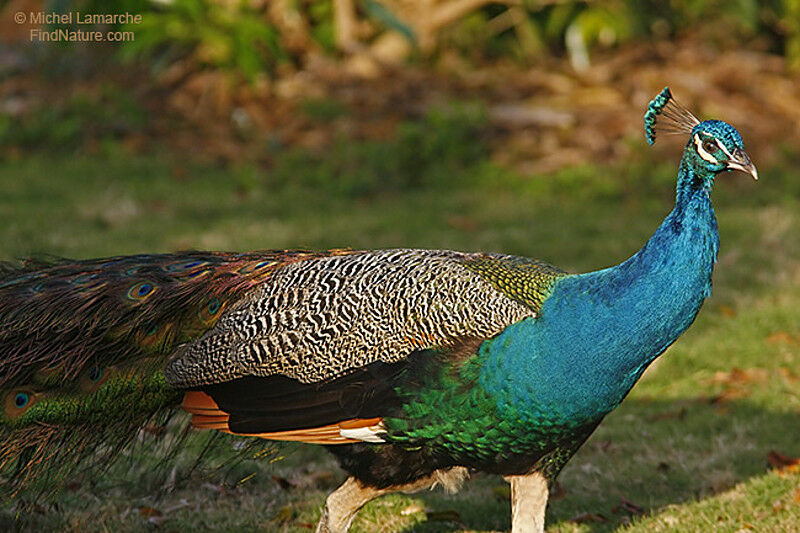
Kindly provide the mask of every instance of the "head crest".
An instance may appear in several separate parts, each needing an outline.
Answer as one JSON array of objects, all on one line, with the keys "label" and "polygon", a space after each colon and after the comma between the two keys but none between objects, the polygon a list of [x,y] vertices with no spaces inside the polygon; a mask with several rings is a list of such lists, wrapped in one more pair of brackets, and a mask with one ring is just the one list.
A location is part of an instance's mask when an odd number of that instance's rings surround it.
[{"label": "head crest", "polygon": [[656,131],[667,134],[690,133],[694,127],[701,122],[694,115],[675,101],[668,86],[649,103],[644,119],[645,123],[645,133],[648,144],[653,145],[656,138]]}]

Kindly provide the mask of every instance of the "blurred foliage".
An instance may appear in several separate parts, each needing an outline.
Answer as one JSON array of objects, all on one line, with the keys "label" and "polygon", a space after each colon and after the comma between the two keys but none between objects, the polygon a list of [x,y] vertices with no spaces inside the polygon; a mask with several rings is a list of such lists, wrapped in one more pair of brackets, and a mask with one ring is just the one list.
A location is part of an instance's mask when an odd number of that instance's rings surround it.
[{"label": "blurred foliage", "polygon": [[335,33],[333,21],[333,3],[329,0],[306,2],[308,4],[303,13],[307,19],[311,29],[313,41],[320,45],[325,50],[332,53],[335,49]]},{"label": "blurred foliage", "polygon": [[416,42],[417,38],[415,31],[388,9],[380,2],[376,0],[362,0],[363,7],[366,14],[377,21],[385,28],[399,33],[412,42]]},{"label": "blurred foliage", "polygon": [[83,13],[108,13],[110,7],[113,7],[113,12],[130,12],[134,14],[149,11],[154,4],[151,0],[115,0],[112,4],[106,0],[45,0],[44,7],[46,12],[65,13],[72,11],[79,11]]},{"label": "blurred foliage", "polygon": [[[453,103],[431,110],[418,119],[408,119],[398,124],[393,135],[387,139],[356,139],[341,137],[321,151],[271,142],[264,148],[273,155],[268,169],[245,157],[231,166],[231,175],[238,191],[244,196],[262,187],[272,190],[296,189],[305,190],[312,189],[343,197],[359,197],[423,187],[434,189],[472,182],[489,156],[489,149],[483,137],[489,125],[485,111],[479,104]],[[79,94],[54,105],[44,105],[32,112],[14,117],[0,113],[0,146],[50,153],[81,152],[90,143],[106,156],[126,152],[122,145],[129,136],[142,133],[148,127],[148,114],[117,86],[107,84],[96,99]],[[300,109],[311,120],[326,121],[347,115],[350,111],[335,100],[309,100]]]},{"label": "blurred foliage", "polygon": [[263,14],[249,6],[249,2],[220,2],[212,0],[173,0],[167,3],[160,4],[144,17],[141,23],[127,28],[136,32],[136,40],[127,43],[123,48],[124,55],[136,57],[155,57],[162,63],[183,57],[190,57],[200,65],[233,70],[250,79],[262,72],[274,73],[277,64],[288,58],[279,42],[278,30],[263,18]]},{"label": "blurred foliage", "polygon": [[[800,0],[523,0],[519,3],[481,2],[431,30],[431,21],[459,0],[356,0],[358,25],[357,39],[367,45],[386,32],[396,32],[416,43],[421,32],[432,32],[433,47],[427,53],[450,49],[475,59],[510,57],[525,61],[546,54],[566,54],[577,69],[588,65],[591,51],[636,39],[668,38],[692,32],[724,44],[757,38],[772,51],[784,55],[790,63],[800,67]],[[143,13],[143,23],[125,28],[136,32],[136,39],[121,46],[124,56],[144,58],[161,66],[180,58],[191,58],[198,66],[232,70],[250,79],[262,72],[273,74],[283,61],[301,65],[306,54],[315,51],[335,52],[336,42],[334,15],[336,0],[125,0],[116,3],[113,10]],[[81,10],[107,13],[109,4],[100,0],[49,0],[53,11]]]},{"label": "blurred foliage", "polygon": [[16,115],[0,113],[0,145],[9,147],[13,146],[25,149],[56,151],[70,151],[80,147],[89,139],[100,141],[115,141],[145,129],[148,121],[148,115],[136,100],[128,92],[121,90],[118,85],[108,82],[98,88],[98,95],[75,94],[59,102],[44,102],[30,112]]},{"label": "blurred foliage", "polygon": [[[393,138],[386,140],[362,140],[340,139],[322,154],[303,148],[292,148],[278,153],[267,178],[269,185],[277,187],[310,187],[348,196],[360,196],[419,187],[442,187],[469,180],[476,165],[487,158],[488,150],[481,137],[487,125],[485,113],[479,106],[463,103],[432,110],[419,120],[409,120],[399,125]],[[322,107],[316,104],[310,109],[317,114]]]},{"label": "blurred foliage", "polygon": [[566,52],[577,67],[586,62],[591,49],[611,46],[634,39],[666,38],[690,32],[709,36],[724,45],[733,40],[763,37],[775,52],[783,54],[793,63],[800,62],[800,0],[610,0],[549,2],[545,0],[525,0],[524,18],[507,16],[511,9],[495,4],[479,9],[445,31],[444,41],[470,54],[508,55],[525,58],[545,52],[556,53]]},{"label": "blurred foliage", "polygon": [[800,69],[800,0],[782,0],[783,8],[782,18],[776,21],[785,39],[785,53],[787,58],[793,67]]}]

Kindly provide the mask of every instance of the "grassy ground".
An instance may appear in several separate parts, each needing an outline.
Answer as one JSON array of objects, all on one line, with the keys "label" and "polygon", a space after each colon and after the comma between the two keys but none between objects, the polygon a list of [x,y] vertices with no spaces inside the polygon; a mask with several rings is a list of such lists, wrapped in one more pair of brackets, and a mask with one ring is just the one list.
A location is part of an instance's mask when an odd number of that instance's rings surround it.
[{"label": "grassy ground", "polygon": [[[43,253],[79,257],[188,249],[254,249],[296,247],[414,247],[498,251],[537,257],[576,272],[615,264],[637,251],[671,207],[675,161],[656,162],[641,154],[624,168],[579,169],[525,180],[480,161],[465,183],[354,198],[308,187],[276,190],[250,174],[177,163],[167,158],[133,158],[114,151],[95,158],[43,157],[0,162],[0,259]],[[560,480],[564,492],[548,508],[549,531],[800,531],[800,474],[795,467],[772,469],[767,457],[800,456],[800,188],[797,161],[789,156],[777,167],[762,170],[762,180],[756,185],[740,174],[720,177],[715,196],[722,243],[713,295],[693,327],[647,373],[622,406],[610,416],[566,468]],[[324,497],[344,476],[324,451],[315,447],[285,446],[261,461],[250,461],[227,468],[225,475],[186,474],[188,458],[179,458],[174,483],[154,475],[146,452],[135,452],[101,478],[77,475],[60,495],[38,501],[32,514],[15,520],[15,503],[0,503],[0,523],[11,529],[89,531],[134,531],[157,527],[165,531],[208,530],[308,531],[317,518]],[[435,492],[392,496],[371,503],[357,518],[355,531],[398,531],[503,530],[509,527],[507,485],[498,477],[476,475],[457,496]]]}]

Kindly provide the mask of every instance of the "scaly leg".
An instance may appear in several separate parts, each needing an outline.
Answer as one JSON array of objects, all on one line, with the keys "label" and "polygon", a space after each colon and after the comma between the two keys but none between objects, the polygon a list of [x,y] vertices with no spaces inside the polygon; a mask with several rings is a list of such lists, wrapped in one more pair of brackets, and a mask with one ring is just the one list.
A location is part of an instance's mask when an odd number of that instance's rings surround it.
[{"label": "scaly leg", "polygon": [[360,508],[373,499],[382,495],[397,492],[412,493],[441,483],[447,491],[455,491],[463,480],[467,477],[467,469],[460,467],[454,467],[449,469],[436,471],[431,475],[408,484],[398,485],[380,489],[363,485],[353,477],[349,477],[341,486],[328,496],[322,515],[316,529],[316,533],[344,533],[348,531],[352,521]]},{"label": "scaly leg", "polygon": [[545,524],[545,512],[549,495],[548,482],[540,473],[533,473],[522,476],[509,476],[505,478],[511,485],[512,523],[512,533],[543,533]]}]

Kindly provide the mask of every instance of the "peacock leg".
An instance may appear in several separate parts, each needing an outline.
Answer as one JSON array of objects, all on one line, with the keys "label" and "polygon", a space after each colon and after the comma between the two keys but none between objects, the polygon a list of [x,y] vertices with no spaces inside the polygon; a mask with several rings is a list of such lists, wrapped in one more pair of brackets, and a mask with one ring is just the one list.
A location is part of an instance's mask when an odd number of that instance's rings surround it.
[{"label": "peacock leg", "polygon": [[468,476],[467,469],[460,466],[436,471],[430,475],[407,484],[391,486],[386,488],[380,489],[363,485],[353,477],[349,477],[341,486],[328,496],[322,515],[316,529],[316,533],[345,533],[349,528],[352,521],[360,508],[376,497],[395,492],[413,493],[440,484],[449,492],[456,492],[461,484]]},{"label": "peacock leg", "polygon": [[382,494],[386,491],[363,485],[353,477],[349,477],[341,486],[328,496],[322,515],[316,529],[316,533],[344,533],[348,530],[353,519],[360,508],[373,499]]},{"label": "peacock leg", "polygon": [[505,477],[511,486],[512,526],[512,533],[540,533],[544,531],[545,519],[545,512],[549,495],[548,482],[541,473],[533,473],[526,475]]}]

